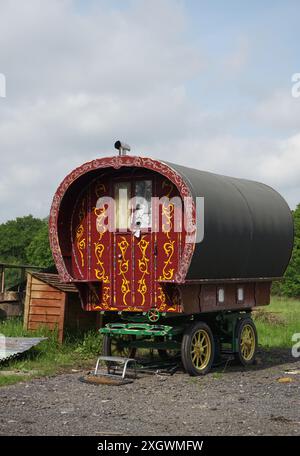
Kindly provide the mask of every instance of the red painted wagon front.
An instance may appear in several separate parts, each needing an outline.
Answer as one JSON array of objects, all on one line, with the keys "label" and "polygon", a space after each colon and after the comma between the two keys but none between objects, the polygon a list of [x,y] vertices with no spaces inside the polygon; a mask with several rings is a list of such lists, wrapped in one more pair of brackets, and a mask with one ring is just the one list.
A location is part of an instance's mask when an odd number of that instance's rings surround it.
[{"label": "red painted wagon front", "polygon": [[51,211],[50,228],[52,248],[59,272],[65,281],[74,282],[80,291],[82,302],[86,310],[105,311],[126,311],[145,312],[154,307],[161,312],[181,312],[176,299],[175,284],[182,282],[192,251],[191,245],[186,243],[184,208],[185,199],[190,196],[188,189],[177,173],[164,164],[150,159],[126,156],[120,156],[107,159],[99,159],[79,168],[65,179],[57,191]]}]

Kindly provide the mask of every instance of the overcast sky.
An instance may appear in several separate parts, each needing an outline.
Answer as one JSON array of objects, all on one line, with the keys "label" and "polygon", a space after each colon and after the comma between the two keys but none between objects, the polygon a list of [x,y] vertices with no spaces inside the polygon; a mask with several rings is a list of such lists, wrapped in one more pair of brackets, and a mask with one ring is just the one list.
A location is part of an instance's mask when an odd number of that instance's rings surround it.
[{"label": "overcast sky", "polygon": [[300,202],[300,99],[291,96],[292,75],[300,72],[300,1],[262,1],[136,0],[0,0],[0,72],[6,76],[6,98],[0,98],[0,222],[28,214],[47,217],[53,195],[60,181],[75,167],[94,158],[114,154],[113,144],[116,139],[123,139],[132,146],[132,153],[162,159],[205,170],[262,181],[272,186],[286,198],[291,208]]}]

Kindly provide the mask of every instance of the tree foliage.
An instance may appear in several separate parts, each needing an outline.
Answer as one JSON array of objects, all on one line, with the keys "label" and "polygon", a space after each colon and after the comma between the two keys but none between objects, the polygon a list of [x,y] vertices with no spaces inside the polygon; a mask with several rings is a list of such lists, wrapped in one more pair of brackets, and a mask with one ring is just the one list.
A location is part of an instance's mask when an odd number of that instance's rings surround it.
[{"label": "tree foliage", "polygon": [[33,238],[29,245],[27,246],[26,251],[26,255],[28,262],[32,265],[43,267],[43,268],[51,266],[53,262],[52,254],[50,248],[48,234],[48,225],[45,221],[43,225],[39,230]]},{"label": "tree foliage", "polygon": [[278,291],[280,294],[291,297],[300,297],[300,203],[297,207],[293,213],[294,223],[294,235],[295,235],[293,251],[291,259],[288,267],[285,274],[283,281],[276,286],[275,291]]},{"label": "tree foliage", "polygon": [[[9,263],[17,265],[27,265],[38,266],[42,268],[51,266],[53,262],[48,239],[48,221],[30,216],[19,217],[14,220],[7,221],[6,223],[0,224],[0,262],[5,263]],[[6,278],[6,285],[9,286],[16,284],[20,279],[20,271],[16,269],[7,269],[5,274]]]},{"label": "tree foliage", "polygon": [[7,222],[0,225],[0,262],[19,264],[26,264],[28,261],[26,249],[39,231],[45,224],[46,222],[31,215],[19,217],[14,220],[7,221]]}]

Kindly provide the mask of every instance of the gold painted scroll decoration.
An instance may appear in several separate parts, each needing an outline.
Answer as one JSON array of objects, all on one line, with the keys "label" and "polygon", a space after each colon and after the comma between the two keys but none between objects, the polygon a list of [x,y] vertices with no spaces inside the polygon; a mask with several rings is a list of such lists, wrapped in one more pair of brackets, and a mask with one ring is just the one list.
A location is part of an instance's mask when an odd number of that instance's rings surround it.
[{"label": "gold painted scroll decoration", "polygon": [[[174,215],[174,204],[164,201],[162,205],[162,215],[163,219],[162,230],[168,240],[164,243],[163,248],[167,258],[164,262],[162,273],[158,279],[159,281],[172,280],[174,273],[174,268],[171,268],[172,262],[172,258],[174,254],[174,248],[175,240],[172,240],[170,234],[173,225],[172,223],[172,219]],[[169,199],[174,187],[171,183],[167,181],[163,181],[162,187],[168,189],[166,196]]]},{"label": "gold painted scroll decoration", "polygon": [[130,244],[128,242],[126,238],[127,237],[121,236],[121,241],[117,243],[121,253],[121,257],[118,261],[119,267],[119,272],[118,274],[122,277],[122,281],[121,290],[123,297],[123,304],[127,306],[126,297],[129,292],[130,294],[130,281],[127,279],[126,274],[128,273],[129,267],[129,259],[126,259],[126,253]]},{"label": "gold painted scroll decoration", "polygon": [[81,265],[82,269],[85,265],[84,256],[83,250],[84,251],[86,247],[86,240],[84,236],[84,226],[83,224],[85,216],[85,209],[84,204],[85,206],[85,201],[86,200],[82,199],[81,206],[79,212],[79,223],[76,229],[76,243],[77,249],[80,255],[81,263]]},{"label": "gold painted scroll decoration", "polygon": [[145,295],[147,291],[147,287],[146,283],[145,276],[150,274],[149,271],[149,260],[146,255],[146,252],[149,245],[149,242],[145,240],[145,236],[144,235],[141,239],[137,244],[139,248],[141,253],[141,257],[138,261],[138,265],[139,271],[142,275],[138,281],[138,290],[137,290],[140,294],[142,298],[142,301],[140,305],[143,306],[145,302]]},{"label": "gold painted scroll decoration", "polygon": [[[97,268],[95,268],[95,275],[98,280],[102,282],[103,286],[102,291],[102,304],[104,309],[109,309],[110,291],[110,281],[105,269],[104,264],[103,258],[103,254],[105,250],[105,246],[102,239],[107,230],[107,226],[103,223],[107,217],[107,210],[105,206],[100,207],[94,207],[94,213],[96,216],[96,228],[99,235],[98,241],[94,243],[94,251],[97,261]],[[95,192],[98,199],[105,194],[106,190],[105,185],[101,183],[97,183],[96,185]]]}]

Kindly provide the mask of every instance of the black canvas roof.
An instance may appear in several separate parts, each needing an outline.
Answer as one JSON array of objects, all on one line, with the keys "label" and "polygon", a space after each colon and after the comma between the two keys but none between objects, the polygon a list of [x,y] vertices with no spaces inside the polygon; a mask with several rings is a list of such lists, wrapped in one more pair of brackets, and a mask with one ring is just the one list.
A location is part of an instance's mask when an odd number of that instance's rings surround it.
[{"label": "black canvas roof", "polygon": [[204,240],[200,243],[196,244],[194,253],[186,280],[212,279],[267,278],[281,277],[284,273],[291,255],[293,243],[293,223],[291,211],[284,199],[272,188],[264,184],[248,180],[229,177],[186,167],[171,163],[165,163],[179,173],[190,189],[193,197],[204,197]]}]

